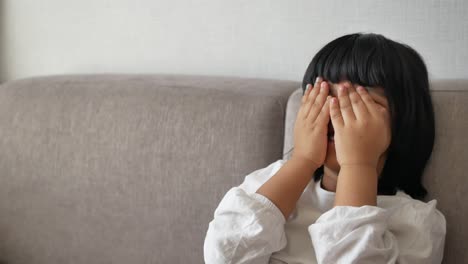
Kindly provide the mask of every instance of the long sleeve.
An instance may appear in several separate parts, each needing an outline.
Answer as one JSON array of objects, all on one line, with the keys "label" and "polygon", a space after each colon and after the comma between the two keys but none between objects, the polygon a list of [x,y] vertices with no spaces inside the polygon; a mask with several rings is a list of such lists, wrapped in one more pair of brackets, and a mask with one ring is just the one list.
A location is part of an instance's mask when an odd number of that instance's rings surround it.
[{"label": "long sleeve", "polygon": [[247,176],[242,184],[238,187],[233,187],[227,192],[214,212],[214,218],[209,224],[204,244],[204,255],[205,263],[268,263],[272,253],[280,250],[285,247],[287,242],[284,230],[284,225],[286,221],[282,213],[269,199],[262,195],[255,193],[258,188],[279,170],[283,163],[281,159],[267,167],[253,172]]},{"label": "long sleeve", "polygon": [[443,255],[446,229],[445,217],[436,208],[436,200],[426,203],[410,199],[401,199],[402,203],[397,206],[386,209],[374,206],[353,207],[349,206],[337,206],[320,216],[315,223],[309,226],[309,232],[316,255],[318,263],[411,263],[416,264],[421,263],[441,263]]}]

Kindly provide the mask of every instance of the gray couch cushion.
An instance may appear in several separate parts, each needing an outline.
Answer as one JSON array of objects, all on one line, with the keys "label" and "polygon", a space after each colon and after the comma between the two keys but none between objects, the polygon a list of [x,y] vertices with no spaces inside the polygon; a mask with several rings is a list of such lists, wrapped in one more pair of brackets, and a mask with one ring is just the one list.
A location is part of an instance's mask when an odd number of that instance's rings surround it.
[{"label": "gray couch cushion", "polygon": [[215,208],[228,189],[241,183],[245,175],[282,157],[285,110],[288,97],[298,86],[298,82],[232,78],[159,75],[69,75],[31,78],[9,82],[0,86],[0,262],[19,263],[203,263],[203,241]]},{"label": "gray couch cushion", "polygon": [[[230,187],[240,184],[245,175],[278,159],[293,146],[292,130],[301,93],[298,82],[232,78],[159,75],[105,75],[101,74],[36,77],[5,83],[0,88],[0,263],[158,263],[202,263],[202,247],[207,226],[219,201]],[[448,232],[444,263],[463,263],[468,261],[464,246],[468,233],[462,221],[468,216],[464,204],[468,181],[464,175],[467,170],[467,140],[463,132],[467,130],[468,96],[466,81],[436,81],[431,87],[437,90],[443,88],[451,91],[433,91],[437,125],[437,138],[433,156],[426,171],[425,180],[431,197],[439,200],[438,208],[447,216]]]},{"label": "gray couch cushion", "polygon": [[[429,194],[426,201],[434,198],[438,200],[438,209],[445,215],[447,222],[447,233],[444,259],[444,263],[468,263],[468,252],[465,247],[468,236],[468,230],[464,221],[468,218],[467,196],[468,186],[468,138],[466,132],[468,128],[468,81],[456,80],[439,80],[431,83],[432,95],[434,106],[436,122],[436,140],[432,156],[425,171],[424,182]],[[284,150],[286,160],[290,158],[291,153],[287,153],[294,145],[293,138],[294,124],[302,95],[302,89],[297,89],[289,98],[287,107]]]}]

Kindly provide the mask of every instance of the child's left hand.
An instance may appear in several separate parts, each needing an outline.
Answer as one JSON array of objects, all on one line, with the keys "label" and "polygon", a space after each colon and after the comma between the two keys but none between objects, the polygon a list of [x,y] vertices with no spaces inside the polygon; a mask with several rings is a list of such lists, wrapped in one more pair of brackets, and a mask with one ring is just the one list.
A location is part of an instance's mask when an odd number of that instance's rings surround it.
[{"label": "child's left hand", "polygon": [[330,117],[335,133],[335,145],[337,160],[341,167],[346,166],[371,166],[377,168],[380,156],[385,152],[389,145],[391,140],[390,117],[388,110],[384,107],[376,103],[363,86],[358,86],[356,90],[352,85],[340,85],[338,89],[338,98],[332,98],[330,105]]}]

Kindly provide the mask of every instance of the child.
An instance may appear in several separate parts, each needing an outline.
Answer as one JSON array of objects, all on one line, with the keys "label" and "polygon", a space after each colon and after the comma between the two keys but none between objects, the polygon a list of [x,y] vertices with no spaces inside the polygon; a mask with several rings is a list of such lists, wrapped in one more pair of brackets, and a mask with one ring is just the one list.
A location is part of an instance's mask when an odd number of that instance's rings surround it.
[{"label": "child", "polygon": [[388,39],[379,34],[349,34],[336,39],[325,46],[315,55],[304,76],[302,102],[295,121],[293,154],[289,160],[279,160],[246,176],[242,184],[229,190],[216,209],[205,238],[204,256],[207,263],[442,263],[447,221],[436,208],[436,199],[427,203],[420,201],[427,193],[421,182],[424,169],[432,151],[435,133],[433,108],[430,95],[427,69],[420,55],[408,46]]}]

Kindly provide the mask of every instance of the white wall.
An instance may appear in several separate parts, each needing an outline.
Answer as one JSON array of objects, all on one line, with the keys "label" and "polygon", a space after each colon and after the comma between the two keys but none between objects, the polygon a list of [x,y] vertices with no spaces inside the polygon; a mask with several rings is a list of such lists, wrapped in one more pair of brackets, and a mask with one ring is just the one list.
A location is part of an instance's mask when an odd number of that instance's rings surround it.
[{"label": "white wall", "polygon": [[341,35],[358,31],[380,33],[395,40],[404,42],[414,47],[425,59],[432,78],[468,78],[468,1],[404,0],[385,1],[371,0],[318,1],[302,0],[255,0],[176,0],[172,1],[152,0],[83,0],[75,1],[53,0],[1,0],[1,49],[0,80],[8,80],[37,75],[68,73],[122,72],[127,73],[173,73],[238,76],[280,79],[301,80],[307,66],[315,52],[327,42]]}]

